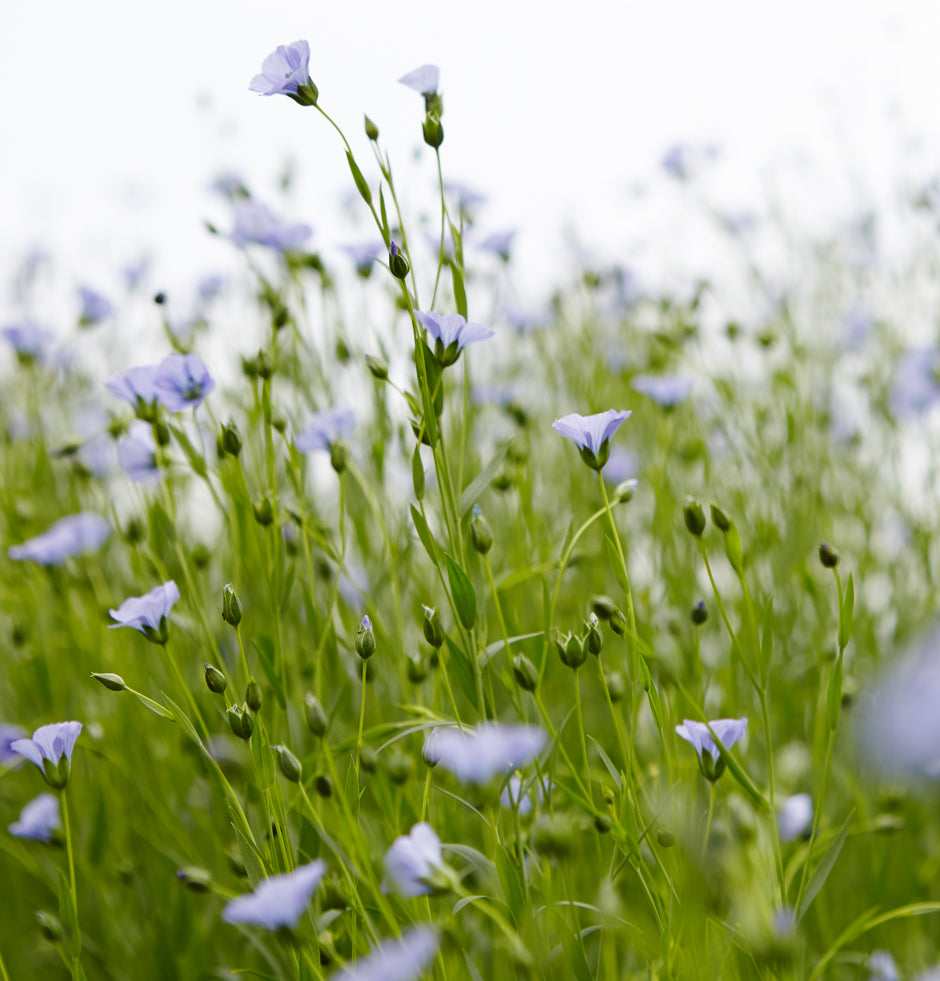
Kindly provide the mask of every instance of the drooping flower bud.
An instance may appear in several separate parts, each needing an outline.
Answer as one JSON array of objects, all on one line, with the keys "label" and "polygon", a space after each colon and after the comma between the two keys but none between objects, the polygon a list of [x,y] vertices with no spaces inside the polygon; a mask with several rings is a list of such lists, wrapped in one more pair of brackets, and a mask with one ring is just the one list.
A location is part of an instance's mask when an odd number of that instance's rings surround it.
[{"label": "drooping flower bud", "polygon": [[248,683],[246,689],[245,702],[247,706],[253,713],[257,713],[261,710],[262,704],[262,696],[260,687],[255,679],[251,678]]},{"label": "drooping flower bud", "polygon": [[530,660],[524,654],[518,654],[513,659],[512,666],[513,674],[516,684],[525,691],[532,692],[538,687],[538,672]]},{"label": "drooping flower bud", "polygon": [[242,620],[242,610],[233,586],[230,582],[223,587],[222,602],[222,616],[223,620],[232,626],[237,628]]},{"label": "drooping flower bud", "polygon": [[723,534],[728,532],[731,526],[731,520],[723,510],[713,503],[710,507],[710,511],[713,523]]},{"label": "drooping flower bud", "polygon": [[371,355],[365,355],[365,361],[367,366],[372,375],[379,381],[384,381],[388,379],[388,364],[384,359]]},{"label": "drooping flower bud", "polygon": [[211,872],[203,868],[189,865],[181,867],[176,873],[177,878],[193,893],[200,894],[207,892],[211,886],[212,880]]},{"label": "drooping flower bud", "polygon": [[222,694],[225,690],[227,686],[227,679],[223,672],[209,663],[204,663],[205,675],[205,681],[208,688],[211,692],[218,694]]},{"label": "drooping flower bud", "polygon": [[625,503],[630,501],[633,497],[639,482],[636,478],[631,478],[618,484],[614,492],[615,503]]},{"label": "drooping flower bud", "polygon": [[444,642],[444,632],[441,624],[439,615],[436,608],[430,608],[423,606],[424,613],[423,630],[425,638],[430,645],[436,649],[440,649]]},{"label": "drooping flower bud", "polygon": [[110,673],[92,673],[91,677],[100,682],[108,690],[117,692],[125,690],[127,686],[122,677],[116,674]]},{"label": "drooping flower bud", "polygon": [[274,747],[277,755],[278,766],[281,772],[287,780],[294,783],[298,783],[302,776],[302,766],[300,762],[285,745],[281,744]]},{"label": "drooping flower bud", "polygon": [[625,615],[620,608],[615,608],[610,617],[610,627],[615,634],[622,636],[626,633],[627,625],[627,620]]},{"label": "drooping flower bud", "polygon": [[322,705],[315,695],[311,693],[306,693],[304,701],[304,710],[306,722],[309,730],[317,737],[322,738],[326,733],[328,726],[328,720]]}]

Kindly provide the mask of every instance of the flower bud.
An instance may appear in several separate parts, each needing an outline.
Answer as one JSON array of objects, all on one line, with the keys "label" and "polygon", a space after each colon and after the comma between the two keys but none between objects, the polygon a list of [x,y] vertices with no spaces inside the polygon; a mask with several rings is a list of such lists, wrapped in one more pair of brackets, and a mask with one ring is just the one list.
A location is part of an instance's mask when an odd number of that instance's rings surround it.
[{"label": "flower bud", "polygon": [[602,813],[598,813],[595,815],[594,824],[595,828],[599,833],[604,834],[609,833],[612,826],[612,820],[609,815]]},{"label": "flower bud", "polygon": [[203,569],[208,565],[211,558],[211,554],[207,546],[203,543],[199,543],[193,547],[191,555],[194,563],[199,570]]},{"label": "flower bud", "polygon": [[425,143],[435,149],[439,148],[443,141],[444,135],[444,131],[439,119],[435,118],[431,115],[428,115],[423,123],[422,130]]},{"label": "flower bud", "polygon": [[524,654],[518,654],[513,658],[512,667],[513,674],[516,684],[525,691],[532,692],[538,687],[538,672],[530,660]]},{"label": "flower bud", "polygon": [[108,690],[117,692],[125,690],[127,686],[122,677],[116,674],[110,673],[92,673],[91,677],[100,682]]},{"label": "flower bud", "polygon": [[697,626],[700,626],[706,622],[708,618],[708,612],[705,603],[703,599],[699,599],[694,605],[690,615],[692,623]]},{"label": "flower bud", "polygon": [[331,466],[337,474],[342,474],[348,466],[349,449],[341,439],[335,439],[329,443],[330,458]]},{"label": "flower bud", "polygon": [[273,376],[275,369],[274,364],[269,354],[262,349],[258,353],[255,359],[255,365],[258,376],[264,380],[268,380]]},{"label": "flower bud", "polygon": [[486,555],[493,546],[493,537],[490,527],[478,505],[474,505],[470,525],[471,540],[475,549],[482,555]]},{"label": "flower bud", "polygon": [[578,669],[584,662],[586,658],[586,650],[582,639],[576,635],[571,633],[562,634],[556,630],[554,638],[556,648],[563,663],[574,670]]},{"label": "flower bud", "polygon": [[377,767],[378,759],[377,753],[373,747],[366,745],[361,745],[359,748],[360,766],[363,771],[367,773],[373,773]]},{"label": "flower bud", "polygon": [[409,681],[413,684],[419,684],[426,680],[428,673],[427,667],[420,655],[408,655],[407,658],[406,668]]},{"label": "flower bud", "polygon": [[389,269],[396,278],[403,280],[407,277],[410,267],[409,263],[406,257],[393,240],[390,244],[389,257]]},{"label": "flower bud", "polygon": [[669,828],[662,828],[657,833],[656,840],[659,845],[664,848],[671,848],[675,843],[675,835]]},{"label": "flower bud", "polygon": [[622,672],[618,671],[612,671],[606,678],[608,689],[612,702],[616,704],[623,700],[627,687],[626,680]]},{"label": "flower bud", "polygon": [[259,503],[254,505],[254,515],[258,524],[264,527],[270,526],[274,519],[274,511],[272,499],[270,495],[266,495]]},{"label": "flower bud", "polygon": [[823,567],[832,569],[838,566],[841,557],[839,551],[834,547],[825,542],[821,542],[818,551],[819,559]]},{"label": "flower bud", "polygon": [[376,648],[376,643],[370,619],[368,615],[364,615],[357,631],[357,635],[355,645],[357,655],[364,661],[368,660],[374,653]]},{"label": "flower bud", "polygon": [[212,693],[222,694],[225,690],[227,686],[227,679],[224,673],[209,663],[204,663],[205,675],[205,681],[208,688]]},{"label": "flower bud", "polygon": [[724,534],[731,528],[731,520],[723,510],[713,503],[710,507],[710,511],[713,523]]},{"label": "flower bud", "polygon": [[585,622],[585,645],[591,654],[598,656],[603,648],[603,636],[599,628],[598,618],[596,614],[591,612]]},{"label": "flower bud", "polygon": [[393,755],[388,762],[388,773],[393,783],[400,786],[404,784],[412,775],[414,762],[413,757],[399,753]]},{"label": "flower bud", "polygon": [[439,614],[435,608],[430,608],[423,606],[424,613],[423,630],[425,638],[430,645],[438,650],[444,643],[444,632],[440,622]]},{"label": "flower bud", "polygon": [[630,501],[633,497],[639,481],[635,478],[631,478],[618,484],[614,492],[615,503],[625,503]]},{"label": "flower bud", "polygon": [[278,767],[285,778],[289,781],[294,783],[298,783],[302,776],[302,766],[300,762],[285,745],[281,744],[273,747],[277,754]]},{"label": "flower bud", "polygon": [[254,728],[254,723],[252,718],[248,711],[247,706],[237,706],[233,705],[227,709],[226,713],[231,730],[236,737],[246,741],[250,739]]},{"label": "flower bud", "polygon": [[45,940],[56,944],[63,936],[63,931],[61,923],[58,918],[52,913],[40,910],[35,913],[37,923],[40,933]]},{"label": "flower bud", "polygon": [[260,687],[254,678],[250,678],[246,688],[245,702],[247,706],[253,713],[257,713],[261,710],[262,704],[262,696]]},{"label": "flower bud", "polygon": [[384,359],[371,355],[365,355],[365,361],[367,366],[372,375],[379,381],[384,381],[388,379],[388,364]]},{"label": "flower bud", "polygon": [[334,789],[333,782],[329,776],[325,774],[320,774],[315,778],[314,785],[316,793],[321,797],[325,799],[332,797]]},{"label": "flower bud", "polygon": [[165,447],[169,445],[171,437],[170,431],[164,420],[158,419],[152,423],[152,431],[156,444],[161,447]]},{"label": "flower bud", "polygon": [[591,598],[591,610],[600,620],[609,621],[617,608],[615,602],[609,597],[605,595],[597,595]]},{"label": "flower bud", "polygon": [[222,602],[222,616],[223,620],[232,626],[237,628],[242,620],[242,614],[240,605],[233,586],[230,582],[223,587]]},{"label": "flower bud", "polygon": [[379,130],[376,124],[366,115],[364,117],[364,128],[368,139],[373,142],[377,141],[379,137]]},{"label": "flower bud", "polygon": [[625,615],[620,608],[615,608],[610,617],[610,626],[612,631],[617,635],[622,636],[626,633],[627,625],[627,620]]},{"label": "flower bud", "polygon": [[179,880],[193,893],[200,894],[207,892],[211,886],[212,880],[211,873],[207,870],[203,868],[194,866],[184,866],[177,870],[176,875]]},{"label": "flower bud", "polygon": [[690,497],[687,497],[683,509],[683,513],[685,524],[689,532],[696,537],[701,537],[705,527],[706,520],[703,508],[699,502]]},{"label": "flower bud", "polygon": [[304,710],[306,722],[309,730],[316,736],[322,738],[326,733],[328,726],[328,720],[325,712],[320,702],[315,695],[311,693],[306,693],[304,701]]},{"label": "flower bud", "polygon": [[237,457],[240,453],[242,448],[242,441],[238,429],[233,421],[229,420],[227,424],[223,425],[221,431],[220,443],[223,450],[226,454]]}]

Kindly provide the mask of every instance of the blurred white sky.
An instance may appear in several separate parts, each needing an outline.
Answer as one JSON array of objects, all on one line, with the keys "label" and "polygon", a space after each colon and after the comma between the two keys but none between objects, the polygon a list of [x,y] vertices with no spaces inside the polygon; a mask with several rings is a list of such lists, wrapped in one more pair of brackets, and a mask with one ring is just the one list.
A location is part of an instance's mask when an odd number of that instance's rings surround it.
[{"label": "blurred white sky", "polygon": [[[657,227],[658,213],[629,193],[639,181],[662,185],[657,163],[671,143],[714,142],[723,149],[723,194],[730,207],[747,207],[758,197],[771,169],[804,153],[825,176],[816,200],[822,209],[887,195],[907,154],[929,173],[940,146],[935,94],[940,90],[940,3],[881,0],[800,0],[771,4],[742,0],[662,0],[646,2],[480,0],[460,6],[417,0],[251,3],[234,0],[165,0],[157,5],[110,0],[55,0],[45,3],[8,3],[0,17],[0,235],[1,289],[9,283],[12,263],[33,247],[51,251],[68,280],[116,292],[120,268],[145,252],[154,255],[153,286],[190,282],[231,262],[231,248],[205,234],[202,219],[228,220],[206,187],[220,171],[235,171],[279,211],[276,188],[285,160],[297,170],[296,202],[288,217],[314,225],[316,249],[367,238],[369,226],[350,227],[336,201],[351,187],[340,143],[316,111],[248,92],[248,83],[274,46],[306,37],[321,104],[343,125],[368,176],[375,174],[361,122],[365,111],[379,124],[404,197],[420,196],[433,158],[420,142],[421,97],[395,82],[400,75],[428,61],[440,65],[445,105],[444,176],[476,186],[491,199],[478,222],[482,232],[518,227],[523,280],[550,285],[565,259],[560,230],[570,224],[600,255],[626,255],[637,240],[656,231],[668,249],[668,227]],[[0,297],[0,320],[22,315],[5,291]]]}]

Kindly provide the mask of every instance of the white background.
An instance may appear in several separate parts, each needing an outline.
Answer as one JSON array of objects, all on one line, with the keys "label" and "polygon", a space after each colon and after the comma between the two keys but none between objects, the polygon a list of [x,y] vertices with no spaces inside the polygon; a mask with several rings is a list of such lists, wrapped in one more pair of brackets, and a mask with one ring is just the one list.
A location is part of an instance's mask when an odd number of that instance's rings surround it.
[{"label": "white background", "polygon": [[[751,0],[658,0],[641,2],[480,0],[463,5],[402,0],[272,2],[56,0],[44,3],[8,2],[0,19],[0,320],[23,315],[8,285],[16,262],[32,248],[50,252],[66,282],[117,291],[120,268],[145,253],[153,257],[153,286],[190,282],[232,262],[230,246],[205,234],[203,219],[227,220],[225,209],[206,189],[220,171],[234,171],[285,216],[314,225],[313,246],[327,253],[338,244],[365,238],[369,226],[352,226],[337,203],[351,186],[338,140],[315,110],[248,92],[248,83],[272,48],[305,37],[322,105],[343,125],[368,176],[375,174],[362,130],[363,111],[378,122],[404,194],[420,196],[432,157],[420,142],[422,99],[395,79],[427,61],[440,65],[445,106],[444,175],[482,189],[491,199],[478,224],[482,232],[517,227],[523,289],[533,293],[553,282],[570,259],[560,233],[570,225],[596,254],[628,257],[641,240],[664,252],[674,248],[659,220],[665,194],[677,192],[657,168],[663,154],[674,142],[714,143],[722,148],[720,194],[730,209],[754,207],[786,166],[812,189],[809,210],[854,209],[891,197],[904,170],[929,174],[937,158],[940,4],[847,0],[756,3]],[[285,160],[295,168],[296,186],[289,212],[276,195]]]}]

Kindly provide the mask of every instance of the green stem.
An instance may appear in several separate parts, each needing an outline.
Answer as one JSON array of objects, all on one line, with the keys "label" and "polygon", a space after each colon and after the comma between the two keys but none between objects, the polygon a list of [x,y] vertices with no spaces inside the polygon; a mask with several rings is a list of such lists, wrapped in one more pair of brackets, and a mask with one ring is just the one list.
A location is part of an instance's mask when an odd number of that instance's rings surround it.
[{"label": "green stem", "polygon": [[74,919],[74,928],[78,936],[75,945],[77,949],[73,954],[71,942],[69,948],[71,963],[71,970],[73,981],[78,981],[84,976],[80,967],[81,947],[81,935],[78,916],[78,903],[74,859],[74,854],[69,811],[67,790],[63,789],[61,796],[61,804],[63,824],[63,830],[66,844],[69,879],[69,888]]},{"label": "green stem", "polygon": [[359,777],[361,753],[363,738],[364,719],[366,702],[367,674],[367,664],[366,660],[362,660],[361,671],[361,694],[359,723],[355,766],[356,770],[357,782]]},{"label": "green stem", "polygon": [[807,881],[813,848],[817,837],[822,815],[825,790],[828,782],[836,734],[835,730],[830,730],[829,735],[822,779],[814,806],[814,815],[813,824],[801,873],[801,878],[794,909],[800,909]]}]

